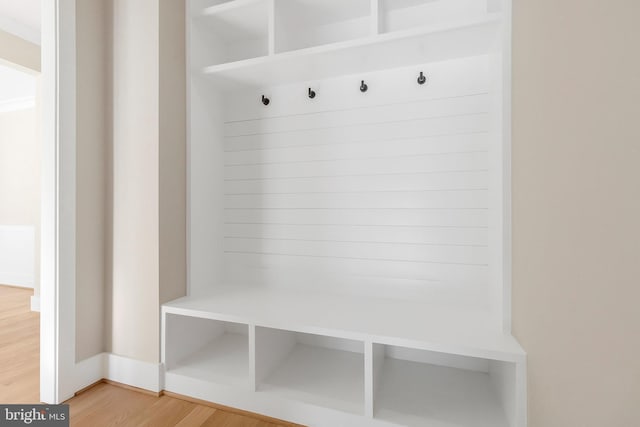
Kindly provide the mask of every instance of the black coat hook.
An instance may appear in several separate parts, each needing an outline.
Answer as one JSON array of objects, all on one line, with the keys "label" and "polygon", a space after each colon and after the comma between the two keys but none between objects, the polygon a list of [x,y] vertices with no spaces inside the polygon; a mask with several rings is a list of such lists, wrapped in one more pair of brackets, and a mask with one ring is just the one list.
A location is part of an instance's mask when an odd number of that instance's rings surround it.
[{"label": "black coat hook", "polygon": [[262,102],[265,106],[269,105],[270,101],[269,98],[268,98],[263,95],[262,96]]},{"label": "black coat hook", "polygon": [[427,79],[423,72],[421,71],[419,76],[417,80],[418,84],[422,85],[426,83]]},{"label": "black coat hook", "polygon": [[364,80],[361,81],[360,90],[361,92],[365,92],[368,90],[368,86],[369,85],[365,84]]},{"label": "black coat hook", "polygon": [[308,90],[308,97],[311,99],[315,98],[316,94],[315,90],[314,92],[310,87]]}]

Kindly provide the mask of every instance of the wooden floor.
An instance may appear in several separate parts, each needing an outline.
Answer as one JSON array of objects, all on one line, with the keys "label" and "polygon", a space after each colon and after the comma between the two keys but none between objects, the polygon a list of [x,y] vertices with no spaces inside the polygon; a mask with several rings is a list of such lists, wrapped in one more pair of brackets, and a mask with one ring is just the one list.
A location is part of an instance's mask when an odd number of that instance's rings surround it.
[{"label": "wooden floor", "polygon": [[[128,426],[171,427],[291,427],[286,423],[274,423],[247,415],[243,415],[167,396],[159,397],[108,384],[101,383],[69,400],[72,427]],[[39,403],[39,314],[30,311],[30,297],[34,292],[30,290],[0,286],[0,404],[21,403]]]},{"label": "wooden floor", "polygon": [[4,404],[23,403],[39,403],[39,314],[30,311],[30,298],[34,290],[0,286],[0,403]]},{"label": "wooden floor", "polygon": [[71,426],[78,427],[111,426],[188,427],[281,427],[287,424],[275,424],[245,415],[241,415],[186,401],[166,396],[157,397],[103,383],[95,386],[70,400]]}]

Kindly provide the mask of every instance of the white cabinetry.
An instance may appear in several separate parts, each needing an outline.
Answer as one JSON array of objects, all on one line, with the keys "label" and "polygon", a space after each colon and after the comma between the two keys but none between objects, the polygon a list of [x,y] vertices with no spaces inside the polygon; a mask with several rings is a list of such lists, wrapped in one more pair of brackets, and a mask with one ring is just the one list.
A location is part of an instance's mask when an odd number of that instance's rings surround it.
[{"label": "white cabinetry", "polygon": [[310,426],[343,426],[524,427],[526,423],[526,355],[510,334],[510,2],[506,0],[190,0],[189,5],[189,296],[163,305],[163,356],[166,390]]}]

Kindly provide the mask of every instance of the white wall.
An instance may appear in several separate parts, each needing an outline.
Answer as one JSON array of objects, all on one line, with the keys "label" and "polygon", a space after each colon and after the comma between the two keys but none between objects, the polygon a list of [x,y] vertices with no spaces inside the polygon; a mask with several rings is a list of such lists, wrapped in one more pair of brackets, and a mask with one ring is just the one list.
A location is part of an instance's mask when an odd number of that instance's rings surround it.
[{"label": "white wall", "polygon": [[40,139],[37,133],[37,119],[36,108],[0,113],[0,283],[35,288],[38,280],[39,229],[40,201]]}]

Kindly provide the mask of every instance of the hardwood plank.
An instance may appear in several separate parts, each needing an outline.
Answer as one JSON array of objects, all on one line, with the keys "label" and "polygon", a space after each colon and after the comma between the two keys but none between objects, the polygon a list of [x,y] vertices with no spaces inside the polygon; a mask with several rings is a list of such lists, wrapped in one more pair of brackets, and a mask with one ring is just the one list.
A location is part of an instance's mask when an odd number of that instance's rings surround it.
[{"label": "hardwood plank", "polygon": [[5,404],[34,403],[39,403],[39,313],[30,311],[30,299],[34,290],[0,285],[0,402]]},{"label": "hardwood plank", "polygon": [[180,421],[175,427],[185,427],[200,426],[216,412],[216,409],[200,405],[198,405],[193,408],[191,412]]}]

